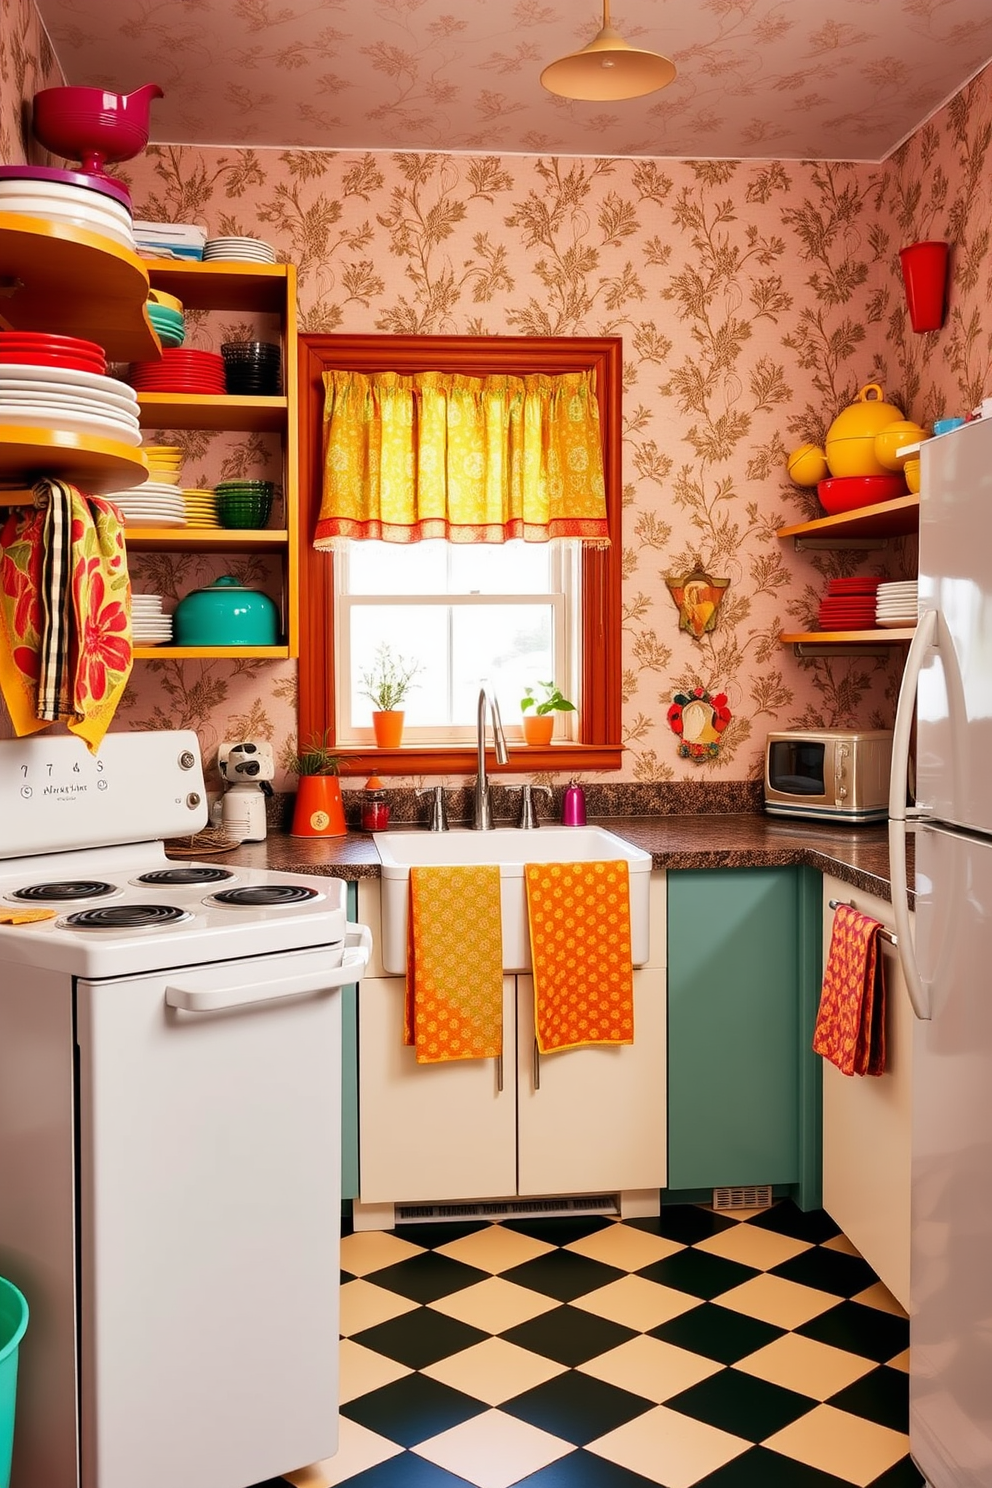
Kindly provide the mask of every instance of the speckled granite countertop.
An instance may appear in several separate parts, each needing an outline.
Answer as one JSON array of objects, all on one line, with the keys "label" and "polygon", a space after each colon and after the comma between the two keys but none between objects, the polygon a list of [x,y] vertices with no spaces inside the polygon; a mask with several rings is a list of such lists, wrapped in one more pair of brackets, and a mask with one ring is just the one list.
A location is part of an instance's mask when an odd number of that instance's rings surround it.
[{"label": "speckled granite countertop", "polygon": [[[840,827],[772,819],[762,814],[705,814],[686,816],[606,816],[589,819],[651,854],[655,869],[741,868],[804,864],[836,876],[856,888],[890,900],[887,834],[885,826]],[[264,843],[244,844],[213,861],[291,872],[355,879],[379,877],[380,864],[370,833],[350,830],[346,837],[311,839],[272,832]],[[395,830],[412,830],[404,825]]]}]

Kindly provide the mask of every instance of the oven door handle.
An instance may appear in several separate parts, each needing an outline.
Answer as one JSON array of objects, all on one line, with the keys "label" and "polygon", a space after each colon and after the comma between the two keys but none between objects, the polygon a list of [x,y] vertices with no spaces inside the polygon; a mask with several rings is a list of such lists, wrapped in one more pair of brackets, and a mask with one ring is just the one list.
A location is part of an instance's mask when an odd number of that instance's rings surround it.
[{"label": "oven door handle", "polygon": [[167,985],[164,1000],[168,1006],[190,1013],[211,1012],[268,1001],[273,1001],[319,993],[358,981],[371,956],[372,936],[368,927],[356,924],[347,926],[344,955],[340,964],[325,972],[311,972],[305,975],[287,976],[246,986],[225,986],[213,988],[197,988],[179,985]]}]

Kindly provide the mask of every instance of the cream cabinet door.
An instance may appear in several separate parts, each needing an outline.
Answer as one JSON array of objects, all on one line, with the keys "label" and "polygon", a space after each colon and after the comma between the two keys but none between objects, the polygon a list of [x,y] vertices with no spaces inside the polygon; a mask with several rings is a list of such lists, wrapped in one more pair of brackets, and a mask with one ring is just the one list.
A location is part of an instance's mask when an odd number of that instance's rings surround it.
[{"label": "cream cabinet door", "polygon": [[534,1037],[533,984],[531,976],[518,976],[518,1069],[517,1073],[518,1177],[520,1195],[544,1195],[656,1189],[666,1184],[666,972],[662,966],[634,972],[634,1043],[618,1047],[595,1046],[538,1056]]},{"label": "cream cabinet door", "polygon": [[362,1204],[479,1199],[512,1195],[516,1190],[516,1118],[514,1076],[514,1039],[515,1035],[514,978],[504,978],[504,1059],[500,1061],[477,1059],[418,1065],[413,1049],[403,1044],[404,978],[365,978],[359,990],[359,1148],[360,1192]]},{"label": "cream cabinet door", "polygon": [[[823,1060],[823,1206],[905,1309],[909,1306],[911,1120],[913,1015],[896,950],[883,940],[879,945],[885,962],[887,1071],[879,1077],[847,1076]],[[834,912],[828,907],[831,900],[853,903],[858,910],[893,928],[892,906],[887,901],[857,890],[835,878],[824,876],[824,965],[829,950]]]}]

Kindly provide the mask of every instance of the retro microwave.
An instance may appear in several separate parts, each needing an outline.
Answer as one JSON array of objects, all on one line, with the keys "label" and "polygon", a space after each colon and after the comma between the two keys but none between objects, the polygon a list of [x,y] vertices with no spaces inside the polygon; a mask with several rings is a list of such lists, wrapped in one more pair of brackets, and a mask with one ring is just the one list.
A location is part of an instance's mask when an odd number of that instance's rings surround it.
[{"label": "retro microwave", "polygon": [[766,810],[771,814],[855,823],[885,820],[888,813],[889,781],[893,735],[891,730],[866,731],[823,729],[776,731],[766,737],[764,788]]}]

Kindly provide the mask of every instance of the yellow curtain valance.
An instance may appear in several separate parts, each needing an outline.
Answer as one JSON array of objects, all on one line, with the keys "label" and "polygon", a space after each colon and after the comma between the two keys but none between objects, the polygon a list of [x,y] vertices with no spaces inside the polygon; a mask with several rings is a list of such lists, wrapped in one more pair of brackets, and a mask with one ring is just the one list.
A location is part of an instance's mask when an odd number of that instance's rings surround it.
[{"label": "yellow curtain valance", "polygon": [[601,545],[608,544],[603,458],[594,371],[477,377],[437,372],[409,374],[330,371],[323,374],[325,389],[322,503],[314,539],[315,549],[329,549],[344,539],[370,539],[407,544],[431,538],[458,543],[502,543],[514,537],[536,542],[570,537]]}]

